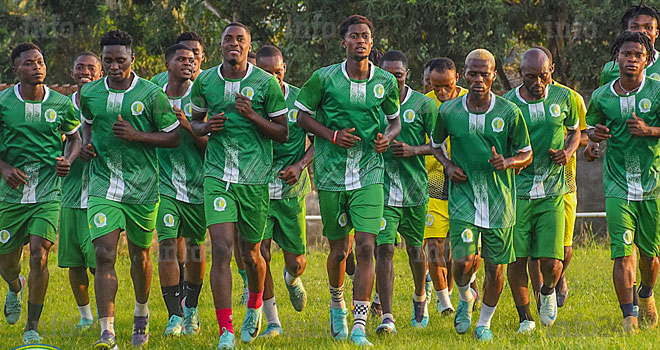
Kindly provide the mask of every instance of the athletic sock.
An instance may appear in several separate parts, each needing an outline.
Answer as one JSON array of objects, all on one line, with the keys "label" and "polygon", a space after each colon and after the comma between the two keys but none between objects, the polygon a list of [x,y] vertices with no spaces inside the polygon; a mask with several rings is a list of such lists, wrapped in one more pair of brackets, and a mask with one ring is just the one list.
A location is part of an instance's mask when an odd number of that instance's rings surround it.
[{"label": "athletic sock", "polygon": [[297,281],[299,277],[300,276],[292,275],[287,271],[289,270],[285,270],[285,277],[284,275],[285,283],[289,286],[293,286]]},{"label": "athletic sock", "polygon": [[441,311],[447,309],[454,309],[449,296],[448,289],[446,288],[444,289],[435,291],[436,295],[437,296],[440,303],[441,309]]},{"label": "athletic sock", "polygon": [[238,272],[241,277],[243,281],[243,287],[246,288],[247,286],[247,275],[245,270],[238,269]]},{"label": "athletic sock", "polygon": [[642,282],[638,291],[639,298],[648,298],[652,296],[653,294],[653,287],[646,286]]},{"label": "athletic sock", "polygon": [[184,272],[183,265],[180,265],[180,277],[178,286],[181,300],[182,300],[185,298],[186,290],[185,285]]},{"label": "athletic sock", "polygon": [[620,307],[622,311],[624,319],[625,318],[630,316],[634,316],[633,311],[633,304],[631,303],[627,303],[625,304],[620,304]]},{"label": "athletic sock", "polygon": [[493,306],[489,306],[484,303],[482,303],[482,305],[479,320],[476,326],[476,327],[480,327],[483,326],[487,328],[491,328],[490,327],[491,320],[495,311],[497,307],[497,305]]},{"label": "athletic sock", "polygon": [[376,304],[380,304],[380,300],[379,293],[377,292],[375,292],[374,295],[373,303]]},{"label": "athletic sock", "polygon": [[234,334],[234,331],[232,321],[232,311],[231,307],[226,309],[216,309],[216,314],[217,320],[219,327],[220,332],[222,335],[223,328],[230,332],[230,333]]},{"label": "athletic sock", "polygon": [[186,289],[185,306],[189,308],[196,307],[198,306],[198,300],[201,290],[203,283],[198,284],[194,284],[190,282],[186,282]]},{"label": "athletic sock", "polygon": [[381,323],[383,323],[386,319],[390,319],[393,323],[394,321],[394,317],[392,313],[384,313],[381,317]]},{"label": "athletic sock", "polygon": [[554,287],[549,287],[544,284],[543,284],[540,292],[541,294],[546,296],[552,294],[554,291]]},{"label": "athletic sock", "polygon": [[98,319],[101,327],[101,335],[106,330],[115,335],[114,324],[114,317],[103,317]]},{"label": "athletic sock", "polygon": [[423,291],[422,295],[419,295],[419,296],[414,293],[413,294],[413,301],[416,302],[422,303],[425,302],[426,298],[426,295]]},{"label": "athletic sock", "polygon": [[269,299],[263,300],[263,311],[267,321],[267,325],[274,324],[281,325],[278,315],[278,312],[276,304],[276,300],[274,296]]},{"label": "athletic sock", "polygon": [[639,302],[638,298],[639,298],[637,291],[637,287],[636,283],[637,282],[633,283],[633,305],[636,306],[637,306]]},{"label": "athletic sock", "polygon": [[476,280],[476,273],[475,273],[473,274],[472,274],[469,284],[471,284],[475,282]]},{"label": "athletic sock", "polygon": [[91,306],[89,302],[87,305],[79,306],[78,307],[81,317],[81,319],[93,320],[93,316],[91,310]]},{"label": "athletic sock", "polygon": [[334,287],[330,285],[329,287],[331,295],[331,305],[330,303],[331,308],[335,308],[346,309],[346,306],[343,295],[343,285],[342,285],[338,287]]},{"label": "athletic sock", "polygon": [[168,313],[170,318],[174,315],[181,317],[183,317],[183,312],[181,302],[181,294],[179,288],[179,284],[171,286],[161,287],[162,295],[165,302]]},{"label": "athletic sock", "polygon": [[368,315],[369,305],[369,301],[363,301],[353,300],[354,308],[353,312],[354,314],[354,322],[352,332],[359,328],[364,332]]},{"label": "athletic sock", "polygon": [[473,300],[474,299],[474,295],[470,287],[469,283],[464,286],[461,286],[457,284],[457,287],[459,295],[459,300],[465,302],[469,302]]},{"label": "athletic sock", "polygon": [[263,305],[263,289],[262,291],[257,293],[250,291],[249,292],[249,296],[248,300],[247,305],[248,308],[257,309]]},{"label": "athletic sock", "polygon": [[149,312],[148,305],[148,301],[144,303],[140,303],[136,301],[135,306],[134,312],[134,316],[139,317],[144,317],[148,316]]},{"label": "athletic sock", "polygon": [[43,305],[34,304],[28,301],[28,309],[27,330],[35,330],[35,332],[38,328],[38,325],[41,314],[42,313]]},{"label": "athletic sock", "polygon": [[516,306],[519,318],[519,322],[522,322],[526,320],[533,321],[534,321],[531,312],[530,307],[528,302],[527,304],[526,304],[522,306]]}]

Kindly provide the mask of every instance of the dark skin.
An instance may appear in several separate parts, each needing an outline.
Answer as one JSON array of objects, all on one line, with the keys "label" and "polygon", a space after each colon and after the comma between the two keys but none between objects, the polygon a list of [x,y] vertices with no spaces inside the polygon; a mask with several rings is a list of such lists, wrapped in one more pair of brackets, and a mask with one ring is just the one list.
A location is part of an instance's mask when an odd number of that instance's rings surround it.
[{"label": "dark skin", "polygon": [[421,80],[424,91],[424,95],[432,90],[432,88],[430,80],[430,68],[427,67],[423,72],[422,74],[422,78]]},{"label": "dark skin", "polygon": [[201,64],[206,58],[204,51],[204,47],[202,46],[200,42],[192,40],[184,40],[179,43],[182,44],[190,48],[194,56],[194,70],[192,76],[190,80],[194,81],[201,72]]}]

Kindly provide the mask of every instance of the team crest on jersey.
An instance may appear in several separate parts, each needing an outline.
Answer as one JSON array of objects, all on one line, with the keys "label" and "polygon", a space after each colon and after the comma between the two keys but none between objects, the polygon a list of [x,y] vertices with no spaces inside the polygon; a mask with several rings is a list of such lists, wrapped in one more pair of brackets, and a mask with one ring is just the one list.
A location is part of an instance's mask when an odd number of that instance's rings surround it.
[{"label": "team crest on jersey", "polygon": [[97,213],[94,217],[93,221],[97,228],[101,228],[106,226],[107,224],[107,218],[105,214],[103,213]]},{"label": "team crest on jersey", "polygon": [[639,108],[640,112],[645,113],[649,112],[651,108],[652,104],[652,102],[647,98],[643,98],[645,99],[641,99],[638,106],[639,106]]},{"label": "team crest on jersey", "polygon": [[173,227],[175,222],[173,215],[168,213],[169,214],[164,215],[163,220],[166,227]]},{"label": "team crest on jersey", "polygon": [[1,230],[0,233],[0,242],[4,244],[8,242],[11,236],[10,232],[7,230]]},{"label": "team crest on jersey", "polygon": [[653,74],[649,75],[650,78],[655,80],[660,81],[660,74],[656,73],[651,73]]},{"label": "team crest on jersey", "polygon": [[464,243],[472,243],[474,238],[474,236],[472,230],[468,228],[467,228],[461,233],[461,237]]},{"label": "team crest on jersey", "polygon": [[385,218],[382,218],[381,222],[380,231],[386,230],[385,229],[387,225],[387,222]]},{"label": "team crest on jersey", "polygon": [[409,109],[403,113],[403,118],[404,122],[410,123],[414,122],[415,117],[415,113],[413,110]]},{"label": "team crest on jersey", "polygon": [[338,224],[342,227],[346,226],[347,222],[347,215],[344,211],[344,213],[341,213],[338,219]]},{"label": "team crest on jersey", "polygon": [[245,87],[241,90],[241,94],[245,96],[251,100],[253,100],[252,99],[254,95],[254,90],[250,87]]},{"label": "team crest on jersey", "polygon": [[215,211],[224,211],[226,208],[227,203],[225,198],[221,197],[216,197],[213,203]]},{"label": "team crest on jersey", "polygon": [[185,105],[183,109],[184,114],[188,117],[191,117],[192,113],[192,105],[193,104],[189,103]]},{"label": "team crest on jersey", "polygon": [[426,217],[426,226],[431,226],[433,224],[434,220],[434,216],[431,214],[427,214]]},{"label": "team crest on jersey", "polygon": [[633,232],[630,230],[626,230],[623,234],[623,240],[626,245],[628,245],[632,244],[633,238]]},{"label": "team crest on jersey", "polygon": [[296,123],[297,119],[298,111],[298,109],[290,109],[287,116],[288,117],[288,121],[291,123]]},{"label": "team crest on jersey", "polygon": [[560,106],[557,104],[552,104],[549,109],[550,111],[551,116],[557,118],[555,117],[559,117],[561,110]]},{"label": "team crest on jersey", "polygon": [[498,133],[502,131],[504,127],[504,122],[502,118],[498,117],[495,117],[491,123],[493,131]]},{"label": "team crest on jersey", "polygon": [[138,116],[136,115],[141,115],[144,111],[145,107],[143,103],[140,101],[135,101],[131,106],[131,111],[133,115]]},{"label": "team crest on jersey", "polygon": [[383,97],[385,92],[384,87],[382,84],[376,84],[374,87],[374,96],[379,99]]},{"label": "team crest on jersey", "polygon": [[53,109],[49,109],[45,111],[44,116],[46,121],[50,123],[52,123],[56,121],[57,117],[57,112]]}]

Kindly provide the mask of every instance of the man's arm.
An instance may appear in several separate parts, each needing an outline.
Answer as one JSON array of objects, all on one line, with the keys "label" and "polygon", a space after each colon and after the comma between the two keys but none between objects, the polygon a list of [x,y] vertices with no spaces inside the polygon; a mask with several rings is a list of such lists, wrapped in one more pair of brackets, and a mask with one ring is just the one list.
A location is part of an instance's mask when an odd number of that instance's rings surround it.
[{"label": "man's arm", "polygon": [[10,165],[4,161],[0,159],[0,171],[2,174],[4,180],[10,188],[14,189],[18,189],[21,184],[26,185],[27,183],[27,175],[21,171],[21,170]]},{"label": "man's arm", "polygon": [[300,175],[304,169],[308,167],[311,163],[313,159],[314,151],[314,136],[310,136],[311,143],[300,160],[284,169],[278,176],[288,184],[293,185],[298,182]]},{"label": "man's arm", "polygon": [[467,180],[467,177],[463,170],[458,166],[457,166],[449,159],[445,155],[445,153],[441,144],[431,147],[431,151],[434,156],[443,166],[452,182],[462,182]]},{"label": "man's arm", "polygon": [[361,140],[357,135],[350,134],[355,131],[355,128],[336,130],[332,130],[326,127],[312,117],[310,113],[301,109],[298,112],[297,122],[299,126],[305,130],[314,134],[315,136],[323,138],[343,148],[351,148],[355,142]]},{"label": "man's arm", "polygon": [[180,143],[180,135],[178,131],[178,124],[171,130],[156,132],[144,132],[136,130],[128,121],[124,121],[120,114],[118,120],[113,124],[112,129],[114,136],[129,142],[140,142],[154,147],[165,148],[176,148]]},{"label": "man's arm", "polygon": [[259,131],[271,139],[283,144],[288,140],[288,124],[286,118],[286,109],[284,109],[284,113],[271,117],[269,121],[254,111],[251,104],[251,100],[247,97],[239,93],[236,93],[236,100],[235,105],[240,114],[254,124]]},{"label": "man's arm", "polygon": [[195,133],[192,128],[191,124],[188,120],[183,111],[175,106],[174,108],[173,108],[181,127],[190,135],[197,149],[201,152],[205,152],[207,146],[208,140],[208,136],[204,135],[205,136],[200,136]]},{"label": "man's arm", "polygon": [[64,156],[60,156],[56,157],[56,174],[59,176],[66,176],[69,174],[71,165],[75,160],[78,156],[81,150],[81,146],[82,142],[79,134],[77,130],[76,131],[67,136],[64,153]]},{"label": "man's arm", "polygon": [[424,155],[429,155],[433,154],[431,145],[429,144],[414,146],[409,145],[403,142],[400,142],[396,140],[393,140],[394,144],[390,146],[394,156],[403,158]]},{"label": "man's arm", "polygon": [[567,132],[567,136],[565,141],[564,150],[558,150],[550,149],[551,158],[554,163],[561,165],[566,165],[572,156],[577,150],[580,144],[581,134],[579,129],[572,130],[568,129]]},{"label": "man's arm", "polygon": [[390,142],[396,138],[399,134],[401,130],[401,122],[398,113],[395,117],[391,118],[387,118],[388,124],[384,134],[378,133],[375,141],[374,139],[374,148],[377,153],[382,153],[386,152]]},{"label": "man's arm", "polygon": [[492,146],[492,151],[493,155],[488,161],[492,163],[496,170],[517,169],[521,169],[531,164],[532,160],[532,152],[531,147],[520,150],[512,157],[505,158],[500,154],[498,154],[494,146]]}]

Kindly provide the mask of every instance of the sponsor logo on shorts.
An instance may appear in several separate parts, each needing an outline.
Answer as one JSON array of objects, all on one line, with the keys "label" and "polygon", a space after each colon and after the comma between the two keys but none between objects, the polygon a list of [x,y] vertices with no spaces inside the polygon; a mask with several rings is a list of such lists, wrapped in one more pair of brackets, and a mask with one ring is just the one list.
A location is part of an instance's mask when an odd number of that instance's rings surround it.
[{"label": "sponsor logo on shorts", "polygon": [[623,240],[626,245],[628,245],[632,244],[633,238],[633,232],[630,230],[626,230],[623,234]]},{"label": "sponsor logo on shorts", "polygon": [[379,99],[383,97],[385,92],[384,90],[384,86],[381,84],[376,84],[374,87],[374,96]]},{"label": "sponsor logo on shorts", "polygon": [[166,227],[173,227],[175,222],[173,215],[168,213],[163,216],[163,221]]},{"label": "sponsor logo on shorts", "polygon": [[345,213],[341,213],[338,219],[338,224],[342,227],[346,226],[347,222],[347,214]]},{"label": "sponsor logo on shorts", "polygon": [[44,116],[46,121],[50,123],[52,123],[56,121],[57,117],[57,112],[53,109],[49,109],[45,111]]},{"label": "sponsor logo on shorts", "polygon": [[431,226],[433,224],[434,220],[434,216],[431,214],[427,214],[426,217],[426,226]]},{"label": "sponsor logo on shorts", "polygon": [[7,230],[1,230],[0,233],[0,242],[4,244],[8,242],[11,236],[10,232]]},{"label": "sponsor logo on shorts", "polygon": [[140,115],[143,113],[145,108],[144,104],[140,101],[135,101],[131,106],[131,111],[133,115]]},{"label": "sponsor logo on shorts", "polygon": [[551,116],[556,118],[557,116],[558,118],[561,113],[561,109],[559,105],[557,104],[552,104],[549,109],[550,111]]},{"label": "sponsor logo on shorts", "polygon": [[656,80],[660,81],[660,74],[656,73],[652,73],[654,74],[649,75],[649,77],[655,80]]},{"label": "sponsor logo on shorts", "polygon": [[464,243],[472,243],[474,238],[474,236],[472,230],[468,228],[467,228],[461,233],[461,237]]},{"label": "sponsor logo on shorts", "polygon": [[213,203],[215,211],[224,211],[226,208],[227,203],[225,198],[223,197],[216,197]]},{"label": "sponsor logo on shorts", "polygon": [[643,98],[645,99],[641,99],[639,103],[639,108],[640,112],[645,113],[649,112],[652,106],[652,105],[651,101],[647,98]]},{"label": "sponsor logo on shorts", "polygon": [[288,120],[290,123],[294,123],[297,122],[298,109],[290,109],[288,113]]},{"label": "sponsor logo on shorts", "polygon": [[385,218],[382,218],[381,222],[380,231],[386,230],[385,229],[387,226],[387,222]]},{"label": "sponsor logo on shorts", "polygon": [[248,98],[248,99],[252,100],[252,99],[254,95],[254,90],[250,87],[245,87],[241,90],[241,94]]},{"label": "sponsor logo on shorts", "polygon": [[498,117],[495,117],[491,123],[493,131],[494,132],[498,133],[502,131],[504,127],[504,122],[502,118]]},{"label": "sponsor logo on shorts", "polygon": [[189,117],[192,115],[192,105],[193,104],[189,103],[184,106],[183,111],[186,116]]},{"label": "sponsor logo on shorts", "polygon": [[107,224],[107,218],[105,214],[103,213],[97,213],[94,217],[93,221],[96,226],[96,227],[101,228],[106,226]]}]

